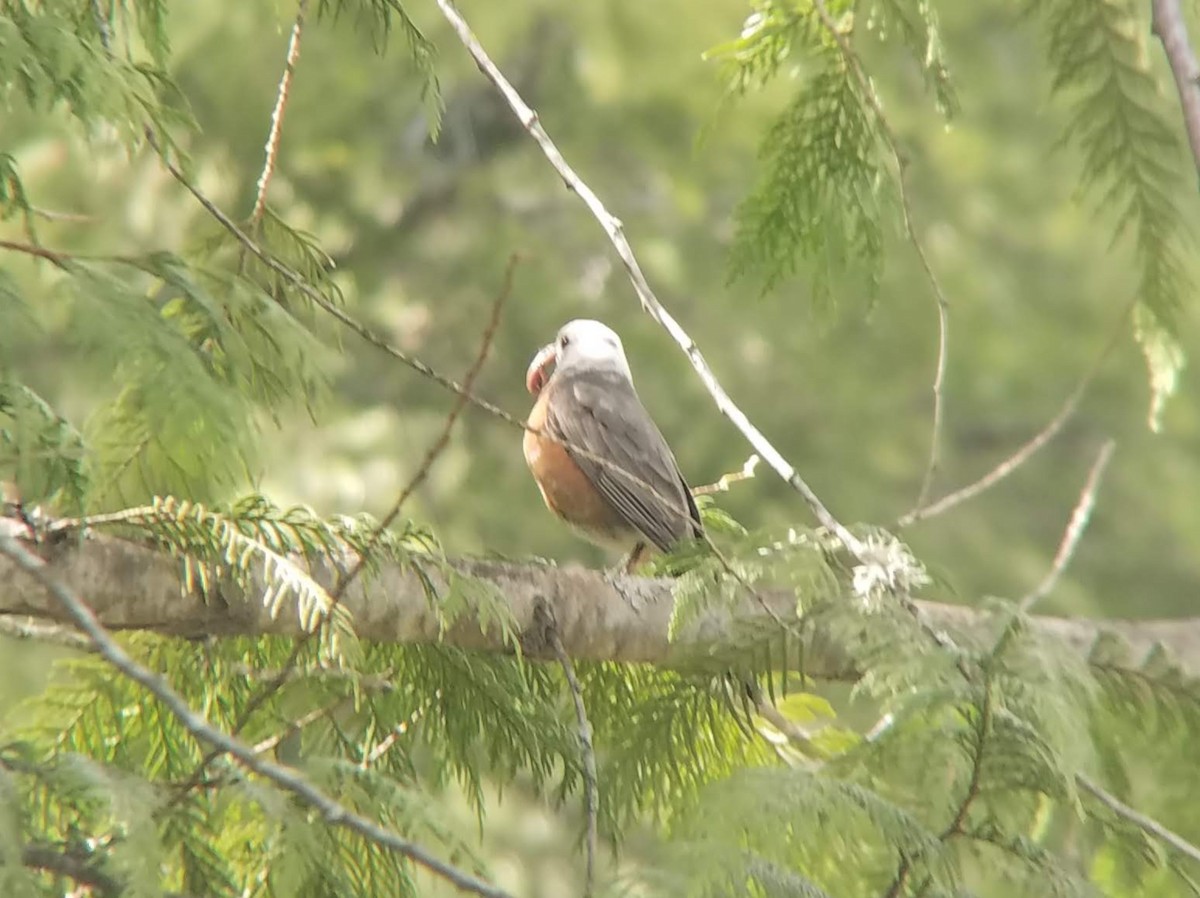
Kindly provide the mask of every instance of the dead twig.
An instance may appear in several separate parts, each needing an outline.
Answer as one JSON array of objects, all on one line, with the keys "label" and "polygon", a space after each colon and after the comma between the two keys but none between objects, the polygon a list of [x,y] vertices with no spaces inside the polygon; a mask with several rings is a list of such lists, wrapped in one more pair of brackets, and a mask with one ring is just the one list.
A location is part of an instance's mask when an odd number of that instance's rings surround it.
[{"label": "dead twig", "polygon": [[256,197],[250,220],[251,231],[259,227],[265,210],[267,189],[276,167],[283,122],[300,50],[301,39],[309,0],[299,0],[298,9],[291,32],[285,60],[285,66],[278,85],[276,101],[272,112],[270,126],[265,148],[264,164],[257,184]]},{"label": "dead twig", "polygon": [[1020,610],[1027,612],[1054,589],[1074,554],[1090,520],[1101,479],[1115,447],[1115,441],[1110,439],[1105,442],[1092,465],[1087,478],[1063,535],[1051,567],[1040,583],[1020,601]]},{"label": "dead twig", "polygon": [[754,478],[756,469],[760,461],[758,454],[752,454],[746,461],[740,471],[725,473],[716,482],[692,488],[690,493],[694,496],[708,495],[728,491],[731,484],[745,480]]}]

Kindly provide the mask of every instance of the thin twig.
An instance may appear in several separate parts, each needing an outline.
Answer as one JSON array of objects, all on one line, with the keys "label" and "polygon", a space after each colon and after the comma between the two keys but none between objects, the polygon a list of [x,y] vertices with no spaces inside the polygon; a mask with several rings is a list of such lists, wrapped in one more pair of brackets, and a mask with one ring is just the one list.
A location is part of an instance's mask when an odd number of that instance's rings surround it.
[{"label": "thin twig", "polygon": [[96,221],[98,217],[89,214],[60,211],[31,206],[30,211],[36,216],[52,222],[85,223],[92,223]]},{"label": "thin twig", "polygon": [[97,857],[84,855],[52,845],[30,843],[21,848],[21,860],[22,866],[69,878],[87,890],[89,894],[98,894],[104,896],[119,896],[127,891],[121,881],[104,872]]},{"label": "thin twig", "polygon": [[511,294],[516,266],[521,258],[515,252],[509,259],[501,287],[492,303],[490,318],[483,334],[476,357],[464,377],[463,386],[449,412],[439,435],[428,449],[417,470],[404,487],[388,513],[381,521],[359,556],[354,566],[338,585],[332,594],[333,603],[338,602],[346,590],[361,572],[378,542],[397,517],[407,500],[426,478],[433,465],[447,445],[454,426],[465,406],[475,381],[488,355],[500,322],[504,305]]},{"label": "thin twig", "polygon": [[0,240],[0,249],[5,249],[44,259],[61,268],[65,268],[69,256],[50,250],[38,245],[5,240]]},{"label": "thin twig", "polygon": [[592,728],[587,715],[581,686],[570,658],[564,647],[549,610],[543,602],[537,609],[543,617],[550,644],[567,680],[571,692],[576,714],[584,781],[586,821],[586,851],[584,897],[590,898],[594,891],[595,874],[598,834],[598,777]]},{"label": "thin twig", "polygon": [[1178,852],[1194,861],[1200,863],[1200,849],[1160,823],[1125,804],[1091,779],[1082,774],[1076,774],[1075,779],[1078,786],[1094,797],[1118,816],[1128,821],[1155,838],[1165,843]]},{"label": "thin twig", "polygon": [[450,0],[437,0],[439,8],[484,75],[493,83],[523,127],[537,144],[550,164],[563,180],[566,186],[582,200],[604,231],[622,263],[645,311],[664,328],[684,352],[719,409],[738,429],[758,453],[779,476],[800,494],[820,524],[835,535],[855,558],[861,558],[864,548],[860,540],[835,518],[795,469],[751,422],[720,385],[696,344],[658,299],[650,287],[623,230],[623,224],[609,212],[595,193],[570,166],[542,126],[536,112],[529,107],[487,54],[458,10]]},{"label": "thin twig", "polygon": [[100,0],[91,0],[91,10],[93,18],[102,47],[106,52],[111,53],[111,43],[112,35],[108,16],[102,11]]},{"label": "thin twig", "polygon": [[1162,43],[1179,94],[1186,133],[1195,165],[1200,172],[1200,66],[1189,40],[1185,16],[1178,0],[1151,0],[1152,18],[1152,31]]},{"label": "thin twig", "polygon": [[728,491],[731,484],[745,480],[754,478],[756,469],[761,459],[757,454],[752,454],[744,464],[740,471],[729,472],[721,476],[716,482],[691,488],[690,492],[694,496],[708,495]]},{"label": "thin twig", "polygon": [[354,699],[353,694],[339,696],[336,700],[311,710],[297,719],[290,721],[284,729],[256,743],[252,748],[255,754],[262,754],[272,750],[285,740],[294,736],[305,728],[323,718],[328,717],[341,708],[352,703]]},{"label": "thin twig", "polygon": [[1021,611],[1028,612],[1039,601],[1053,590],[1073,556],[1090,521],[1101,479],[1115,447],[1115,441],[1110,439],[1105,442],[1092,465],[1087,478],[1063,535],[1051,567],[1039,584],[1020,601]]},{"label": "thin twig", "polygon": [[92,610],[80,597],[49,573],[45,562],[25,549],[10,537],[0,534],[0,552],[37,581],[61,606],[64,611],[91,640],[99,653],[116,669],[155,696],[195,739],[234,757],[239,763],[318,812],[328,824],[345,828],[373,843],[402,855],[464,891],[492,898],[510,898],[506,892],[434,856],[417,844],[382,826],[353,812],[324,793],[298,772],[258,756],[252,747],[212,726],[204,717],[189,707],[185,699],[161,677],[129,656],[100,623]]},{"label": "thin twig", "polygon": [[265,155],[263,167],[257,183],[256,197],[249,225],[253,232],[260,224],[265,211],[267,189],[275,171],[283,122],[297,61],[300,53],[301,39],[309,0],[300,0],[288,45],[284,69],[278,85],[276,101],[272,112],[269,132],[265,146]]},{"label": "thin twig", "polygon": [[12,638],[24,641],[39,642],[56,645],[84,652],[94,652],[94,646],[84,635],[63,625],[39,621],[33,618],[20,618],[0,617],[0,634]]},{"label": "thin twig", "polygon": [[788,742],[807,756],[821,756],[821,752],[812,742],[810,734],[800,725],[783,714],[755,680],[744,680],[748,699],[754,706],[756,712],[786,738]]},{"label": "thin twig", "polygon": [[210,215],[264,265],[300,291],[307,299],[364,340],[428,379],[453,392],[465,397],[468,402],[518,427],[524,427],[521,421],[501,408],[465,390],[463,386],[432,368],[424,362],[389,343],[334,304],[308,283],[302,275],[265,250],[198,188],[187,177],[165,154],[153,134],[148,132],[147,138],[167,170],[201,205]]},{"label": "thin twig", "polygon": [[921,487],[914,508],[919,508],[926,502],[940,463],[944,410],[944,386],[948,349],[948,300],[915,228],[908,182],[908,162],[899,150],[899,140],[884,111],[882,101],[845,35],[837,26],[823,0],[814,0],[814,7],[823,26],[834,40],[845,63],[854,76],[877,122],[896,169],[896,181],[904,230],[931,287],[938,319],[938,336],[935,372],[931,387],[933,408],[929,456]]},{"label": "thin twig", "polygon": [[976,481],[948,494],[926,506],[912,510],[898,520],[897,527],[903,528],[915,523],[941,514],[970,499],[974,498],[992,487],[1015,471],[1044,446],[1053,439],[1075,412],[1091,384],[1115,349],[1124,333],[1124,325],[1135,306],[1132,302],[1127,306],[1114,324],[1112,331],[1101,350],[1053,418],[1037,433],[1013,453]]}]

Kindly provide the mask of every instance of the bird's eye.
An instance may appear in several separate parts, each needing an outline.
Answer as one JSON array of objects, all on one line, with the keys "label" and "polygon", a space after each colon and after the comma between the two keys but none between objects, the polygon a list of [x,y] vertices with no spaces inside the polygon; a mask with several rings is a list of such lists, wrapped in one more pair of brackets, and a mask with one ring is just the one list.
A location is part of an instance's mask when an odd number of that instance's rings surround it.
[{"label": "bird's eye", "polygon": [[568,346],[570,342],[569,336],[563,335],[560,339],[561,346],[564,348]]}]

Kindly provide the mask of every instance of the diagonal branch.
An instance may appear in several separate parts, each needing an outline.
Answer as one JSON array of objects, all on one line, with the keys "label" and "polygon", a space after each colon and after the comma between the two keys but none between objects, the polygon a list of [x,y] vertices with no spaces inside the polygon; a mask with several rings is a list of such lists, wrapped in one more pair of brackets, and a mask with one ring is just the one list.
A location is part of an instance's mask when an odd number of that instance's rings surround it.
[{"label": "diagonal branch", "polygon": [[1093,464],[1062,538],[1051,567],[1041,582],[1019,602],[1022,611],[1029,612],[1034,605],[1053,590],[1072,557],[1090,521],[1101,479],[1115,447],[1115,442],[1109,439],[1102,447]]},{"label": "diagonal branch", "polygon": [[1179,95],[1187,137],[1195,165],[1200,172],[1200,64],[1190,43],[1185,18],[1179,0],[1151,0],[1153,33],[1160,39],[1174,78]]},{"label": "diagonal branch", "polygon": [[1126,820],[1156,839],[1163,842],[1179,853],[1200,864],[1200,849],[1160,823],[1125,804],[1092,780],[1081,774],[1076,774],[1076,784],[1091,795],[1116,815]]},{"label": "diagonal branch", "polygon": [[289,41],[285,61],[285,66],[278,86],[276,100],[272,113],[268,136],[265,146],[265,155],[263,167],[257,183],[256,197],[250,220],[250,227],[253,231],[260,225],[266,206],[266,194],[271,179],[275,171],[284,117],[300,49],[300,45],[309,0],[300,0]]},{"label": "diagonal branch", "polygon": [[324,793],[296,771],[259,757],[252,747],[212,726],[205,718],[190,708],[185,700],[162,678],[133,659],[109,634],[90,607],[73,591],[49,573],[47,564],[7,535],[0,534],[0,552],[16,567],[38,583],[53,598],[60,608],[90,639],[101,656],[124,675],[152,693],[180,722],[195,739],[231,755],[245,767],[315,810],[331,825],[346,828],[364,839],[403,856],[465,891],[490,898],[509,898],[506,892],[434,856],[417,844],[384,827],[351,811]]},{"label": "diagonal branch", "polygon": [[606,234],[622,263],[645,311],[664,328],[684,352],[720,411],[734,424],[765,462],[786,482],[800,494],[820,524],[836,536],[855,558],[862,560],[866,550],[859,539],[835,518],[796,470],[752,423],[721,386],[694,341],[661,303],[649,285],[623,230],[622,222],[610,213],[596,194],[569,165],[540,122],[537,114],[523,99],[491,59],[472,32],[468,24],[450,0],[437,0],[439,8],[484,75],[493,83],[523,127],[537,144],[550,164],[563,180],[568,189],[578,195]]}]

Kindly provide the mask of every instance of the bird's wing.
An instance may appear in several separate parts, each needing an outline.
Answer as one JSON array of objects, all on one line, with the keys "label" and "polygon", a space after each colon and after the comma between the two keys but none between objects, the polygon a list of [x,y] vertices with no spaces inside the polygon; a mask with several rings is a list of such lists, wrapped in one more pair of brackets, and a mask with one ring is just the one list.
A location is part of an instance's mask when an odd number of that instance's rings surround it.
[{"label": "bird's wing", "polygon": [[626,522],[662,551],[669,551],[678,541],[702,535],[699,512],[671,451],[627,379],[613,372],[575,372],[549,386],[555,391],[549,398],[546,424],[550,434],[563,440],[571,457],[595,487]]}]

